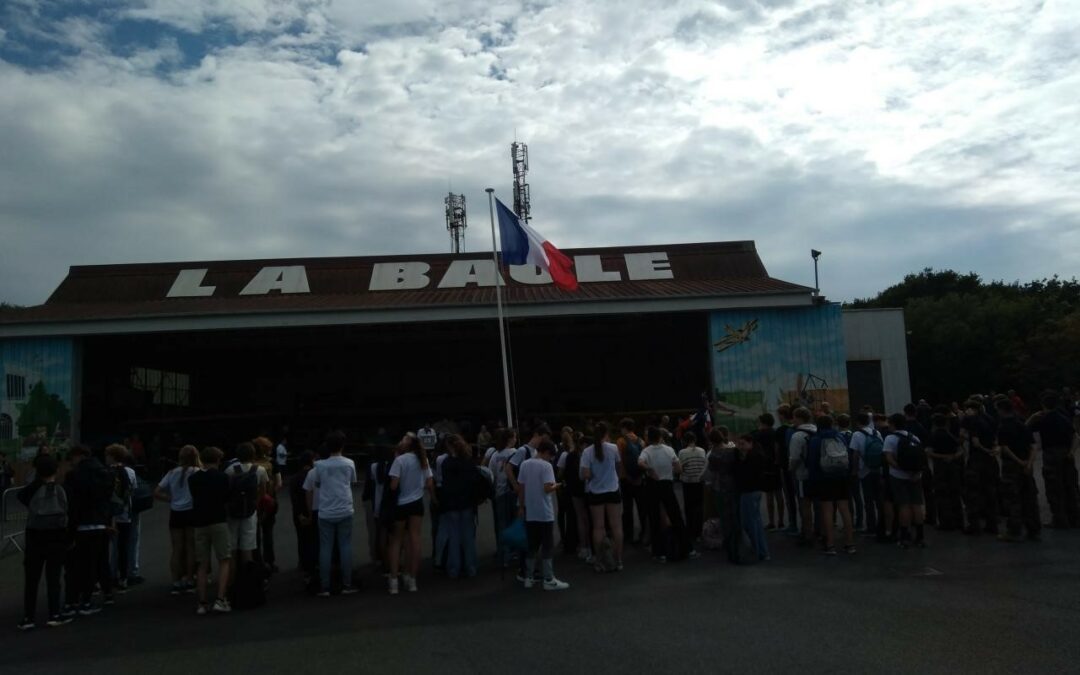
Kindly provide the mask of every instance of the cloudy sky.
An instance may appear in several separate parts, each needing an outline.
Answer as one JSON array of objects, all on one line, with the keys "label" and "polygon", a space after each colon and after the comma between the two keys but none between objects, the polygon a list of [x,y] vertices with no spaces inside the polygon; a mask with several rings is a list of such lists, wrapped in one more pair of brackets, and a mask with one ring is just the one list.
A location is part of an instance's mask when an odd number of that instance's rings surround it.
[{"label": "cloudy sky", "polygon": [[0,301],[41,303],[73,264],[446,251],[442,198],[450,187],[467,196],[471,224],[466,247],[478,251],[488,242],[485,186],[511,200],[509,146],[515,136],[529,144],[534,226],[561,247],[753,239],[772,275],[811,285],[810,247],[822,249],[822,290],[837,300],[866,296],[925,266],[948,267],[1006,280],[1077,274],[1080,265],[1080,4],[1072,0],[850,2],[813,0],[640,1],[370,0],[3,0],[0,11]]}]

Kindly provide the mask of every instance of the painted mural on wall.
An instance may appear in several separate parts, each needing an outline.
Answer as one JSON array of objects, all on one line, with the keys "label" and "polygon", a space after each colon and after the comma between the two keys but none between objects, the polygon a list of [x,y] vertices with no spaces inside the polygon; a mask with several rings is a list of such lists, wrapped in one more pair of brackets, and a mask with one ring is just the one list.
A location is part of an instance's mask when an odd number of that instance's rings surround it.
[{"label": "painted mural on wall", "polygon": [[72,340],[63,338],[43,339],[16,339],[0,341],[0,447],[7,455],[33,453],[41,442],[62,446],[71,438],[72,425],[73,371],[74,350]]},{"label": "painted mural on wall", "polygon": [[840,304],[828,304],[823,306],[791,309],[738,310],[715,312],[710,316],[710,325],[714,394],[714,422],[738,433],[756,428],[758,415],[773,411],[784,402],[816,408],[827,401],[835,411],[846,411],[848,407],[848,390]]}]

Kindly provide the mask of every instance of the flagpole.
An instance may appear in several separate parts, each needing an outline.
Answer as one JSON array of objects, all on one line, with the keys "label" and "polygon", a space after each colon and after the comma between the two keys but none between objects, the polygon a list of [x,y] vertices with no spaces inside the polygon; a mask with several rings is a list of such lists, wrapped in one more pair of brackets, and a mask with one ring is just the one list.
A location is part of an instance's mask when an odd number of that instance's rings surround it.
[{"label": "flagpole", "polygon": [[491,227],[495,283],[501,355],[507,423],[507,428],[513,428],[514,424],[512,414],[510,388],[504,322],[503,309],[501,300],[500,273],[498,258],[498,249],[496,241],[493,199],[493,188],[486,188],[489,199],[489,211],[491,222]]}]

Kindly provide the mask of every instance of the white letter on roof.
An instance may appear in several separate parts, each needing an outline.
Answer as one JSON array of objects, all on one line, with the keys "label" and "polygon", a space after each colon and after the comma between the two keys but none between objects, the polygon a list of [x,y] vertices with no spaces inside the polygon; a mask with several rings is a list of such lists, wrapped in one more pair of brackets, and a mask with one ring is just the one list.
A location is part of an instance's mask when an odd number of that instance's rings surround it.
[{"label": "white letter on roof", "polygon": [[422,262],[395,262],[391,263],[374,263],[368,290],[374,291],[389,290],[414,290],[426,288],[429,284],[430,280],[427,274],[431,266]]},{"label": "white letter on roof", "polygon": [[523,284],[534,285],[552,284],[552,279],[549,272],[535,265],[509,265],[510,276],[513,280]]},{"label": "white letter on roof", "polygon": [[575,269],[577,276],[578,282],[594,282],[617,281],[621,281],[621,275],[619,271],[603,271],[602,260],[599,255],[580,255],[575,257]]},{"label": "white letter on roof", "polygon": [[168,298],[181,297],[211,297],[216,290],[215,286],[201,286],[208,270],[209,269],[181,269],[167,294]]},{"label": "white letter on roof", "polygon": [[638,280],[673,279],[674,277],[666,252],[652,252],[648,253],[642,253],[624,254],[629,280]]},{"label": "white letter on roof", "polygon": [[[495,285],[496,272],[493,260],[453,260],[439,283],[437,288],[462,288],[471,283],[481,287],[489,287]],[[501,285],[506,285],[500,274],[497,281]]]},{"label": "white letter on roof", "polygon": [[282,294],[301,293],[310,293],[306,270],[303,266],[289,266],[285,267],[263,267],[240,293],[241,296],[250,295],[266,295],[272,290],[279,290]]}]

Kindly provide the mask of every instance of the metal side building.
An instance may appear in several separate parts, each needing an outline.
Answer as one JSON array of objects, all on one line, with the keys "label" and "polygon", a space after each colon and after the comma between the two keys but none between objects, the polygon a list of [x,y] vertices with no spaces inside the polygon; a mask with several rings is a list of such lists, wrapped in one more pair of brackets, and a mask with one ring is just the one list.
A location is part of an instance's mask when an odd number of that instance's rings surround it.
[{"label": "metal side building", "polygon": [[[232,446],[236,439],[289,425],[293,439],[339,425],[362,436],[377,428],[402,429],[445,418],[480,423],[504,418],[495,289],[495,266],[489,255],[459,254],[75,266],[44,305],[0,314],[0,442],[9,452],[37,436],[94,443],[132,433]],[[702,391],[711,391],[718,420],[735,430],[751,428],[757,415],[783,401],[830,402],[837,411],[867,402],[892,409],[909,398],[902,314],[847,313],[803,286],[769,277],[752,241],[570,250],[581,286],[577,293],[562,292],[534,267],[509,267],[499,272],[508,324],[516,417],[542,417],[555,422],[624,414],[685,413],[695,408]],[[859,400],[849,401],[849,372],[858,385]],[[854,359],[844,344],[858,347]]]}]

